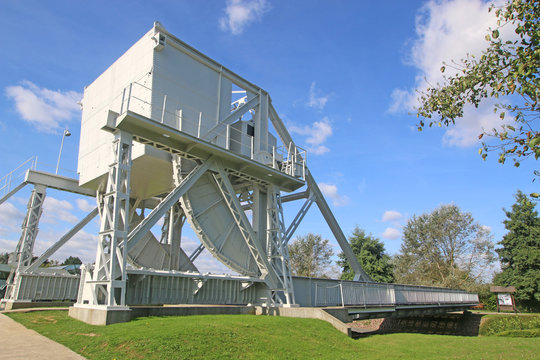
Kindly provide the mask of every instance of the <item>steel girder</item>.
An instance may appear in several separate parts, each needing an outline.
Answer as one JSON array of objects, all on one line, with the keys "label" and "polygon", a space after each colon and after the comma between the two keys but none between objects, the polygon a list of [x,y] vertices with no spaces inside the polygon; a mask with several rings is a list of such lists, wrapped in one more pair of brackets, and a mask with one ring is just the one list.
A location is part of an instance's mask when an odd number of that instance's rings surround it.
[{"label": "steel girder", "polygon": [[90,305],[125,306],[125,296],[127,275],[126,268],[127,246],[117,246],[127,240],[129,223],[131,159],[132,135],[118,130],[114,135],[113,145],[114,161],[109,167],[108,180],[105,193],[100,195],[101,221],[95,267],[92,280],[85,285],[90,287],[92,296]]},{"label": "steel girder", "polygon": [[7,285],[5,299],[13,299],[17,297],[19,287],[18,274],[31,263],[33,250],[36,238],[39,230],[38,226],[42,211],[43,204],[46,196],[46,188],[43,184],[35,185],[30,197],[27,207],[27,213],[22,225],[22,233],[14,253],[10,255],[9,263],[12,265],[12,270],[7,280]]},{"label": "steel girder", "polygon": [[[313,194],[318,207],[339,244],[346,258],[355,274],[354,280],[373,281],[362,268],[351,248],[345,236],[326,201],[315,180],[311,174],[308,168],[306,168],[305,180],[309,191]],[[270,118],[275,129],[284,144],[294,144],[293,140],[279,116],[274,108],[270,103],[269,110]]]}]

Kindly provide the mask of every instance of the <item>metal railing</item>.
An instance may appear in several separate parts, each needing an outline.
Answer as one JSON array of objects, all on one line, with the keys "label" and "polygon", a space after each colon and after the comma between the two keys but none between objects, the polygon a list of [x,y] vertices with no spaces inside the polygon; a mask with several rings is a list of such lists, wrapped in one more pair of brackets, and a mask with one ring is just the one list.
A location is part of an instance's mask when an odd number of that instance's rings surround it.
[{"label": "metal railing", "polygon": [[[257,154],[254,153],[254,136],[246,136],[245,130],[234,125],[229,124],[220,127],[214,114],[210,117],[196,109],[186,105],[180,107],[179,103],[174,101],[174,98],[165,94],[158,94],[149,87],[137,82],[131,82],[122,92],[119,107],[119,115],[130,111],[151,119],[197,138],[254,160]],[[289,175],[305,179],[306,171],[306,150],[291,143],[278,146],[268,145],[268,151],[272,160],[266,165]]]},{"label": "metal railing", "polygon": [[24,180],[24,176],[29,169],[36,170],[37,166],[37,156],[33,156],[21,164],[16,168],[0,179],[0,198],[1,198],[10,192],[13,188],[13,184],[17,185]]},{"label": "metal railing", "polygon": [[461,290],[432,287],[408,285],[376,283],[353,282],[334,280],[323,280],[321,279],[314,282],[314,306],[359,306],[366,307],[370,306],[431,305],[472,304],[478,302],[478,295]]}]

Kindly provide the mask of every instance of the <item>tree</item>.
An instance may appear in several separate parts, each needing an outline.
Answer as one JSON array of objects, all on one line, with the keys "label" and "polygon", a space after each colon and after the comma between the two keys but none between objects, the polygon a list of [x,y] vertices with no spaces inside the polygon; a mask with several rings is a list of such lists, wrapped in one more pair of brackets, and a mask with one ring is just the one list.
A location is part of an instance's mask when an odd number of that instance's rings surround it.
[{"label": "tree", "polygon": [[[390,261],[390,257],[386,254],[384,244],[379,239],[374,237],[370,234],[366,235],[365,231],[356,226],[352,234],[349,238],[350,245],[360,264],[366,273],[376,282],[393,282],[394,278],[393,271],[393,267]],[[342,273],[341,278],[347,280],[353,280],[354,274],[344,254],[340,252],[339,257],[338,265],[342,267]]]},{"label": "tree", "polygon": [[471,289],[476,283],[481,281],[489,267],[495,260],[494,245],[492,241],[490,231],[476,222],[470,213],[464,213],[455,205],[442,205],[430,213],[412,217],[403,230],[403,242],[399,253],[395,259],[395,270],[396,280],[403,283]]},{"label": "tree", "polygon": [[535,208],[536,204],[519,190],[515,196],[516,201],[513,205],[511,211],[504,210],[507,218],[503,223],[508,232],[499,243],[502,247],[496,250],[500,257],[502,272],[495,276],[494,282],[499,285],[516,287],[516,301],[522,306],[530,310],[540,311],[540,218]]},{"label": "tree", "polygon": [[9,253],[7,252],[3,253],[1,253],[0,256],[0,264],[7,264],[9,259]]},{"label": "tree", "polygon": [[[540,96],[540,50],[538,46],[540,41],[540,1],[514,0],[508,2],[504,8],[491,7],[490,11],[494,10],[498,20],[496,29],[490,29],[490,33],[486,35],[488,46],[479,59],[470,55],[458,62],[444,63],[441,69],[443,73],[447,67],[453,67],[457,74],[446,77],[443,85],[438,84],[421,93],[419,100],[421,104],[417,110],[417,115],[420,119],[418,129],[422,130],[426,125],[430,127],[435,124],[447,126],[455,124],[456,119],[463,117],[463,106],[468,103],[477,107],[486,98],[506,98],[497,104],[494,111],[501,120],[512,117],[510,122],[502,125],[500,129],[488,129],[479,134],[479,140],[484,136],[497,139],[496,145],[489,145],[485,142],[479,152],[485,160],[488,151],[499,150],[499,163],[504,163],[507,157],[513,158],[515,166],[519,166],[522,159],[530,157],[540,158],[540,133],[534,123],[539,117],[540,105],[538,101]],[[518,40],[502,39],[500,29],[506,26],[514,28]],[[536,176],[540,176],[539,172],[535,171]]]},{"label": "tree", "polygon": [[62,265],[78,265],[82,264],[82,262],[80,258],[78,257],[69,256],[63,263]]},{"label": "tree", "polygon": [[331,258],[334,254],[328,240],[327,239],[323,240],[321,236],[310,233],[308,235],[301,237],[297,237],[294,242],[288,246],[290,262],[290,266],[292,274],[297,276],[316,277],[327,277],[329,268],[332,262]]}]

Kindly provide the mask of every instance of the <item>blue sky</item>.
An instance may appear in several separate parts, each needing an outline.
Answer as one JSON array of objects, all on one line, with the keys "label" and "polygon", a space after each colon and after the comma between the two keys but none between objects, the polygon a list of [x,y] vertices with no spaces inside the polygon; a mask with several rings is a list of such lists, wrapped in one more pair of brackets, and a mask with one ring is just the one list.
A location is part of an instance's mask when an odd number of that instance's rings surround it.
[{"label": "blue sky", "polygon": [[[187,1],[16,1],[0,3],[1,54],[0,101],[0,177],[34,155],[39,157],[39,170],[54,172],[63,129],[68,127],[73,135],[65,141],[59,173],[76,178],[80,114],[77,102],[88,85],[158,21],[170,32],[240,75],[268,91],[274,105],[298,144],[308,149],[309,167],[322,188],[344,232],[348,237],[356,225],[381,239],[390,254],[398,253],[401,242],[401,228],[411,216],[430,211],[442,204],[454,203],[492,231],[494,242],[500,241],[505,232],[503,208],[510,208],[518,188],[527,193],[538,191],[538,183],[532,181],[536,163],[530,160],[517,169],[510,163],[500,166],[494,153],[483,162],[478,154],[480,129],[500,125],[489,102],[478,109],[466,109],[465,118],[454,127],[430,129],[421,133],[416,130],[416,117],[410,114],[415,104],[415,89],[439,81],[441,61],[462,58],[467,52],[478,53],[485,45],[484,35],[493,22],[487,3],[477,0],[431,1],[273,1],[269,0]],[[54,242],[92,207],[94,201],[50,190],[35,247],[38,254]],[[14,251],[29,192],[26,188],[0,207],[0,251]],[[70,255],[78,255],[86,261],[93,261],[96,247],[95,222],[82,232],[56,256],[60,261]],[[314,205],[296,234],[317,233],[334,241],[330,231]],[[301,203],[285,207],[286,222],[291,221]],[[188,231],[185,240],[187,247],[195,247],[194,235]],[[222,268],[205,258],[207,269],[218,271]]]}]

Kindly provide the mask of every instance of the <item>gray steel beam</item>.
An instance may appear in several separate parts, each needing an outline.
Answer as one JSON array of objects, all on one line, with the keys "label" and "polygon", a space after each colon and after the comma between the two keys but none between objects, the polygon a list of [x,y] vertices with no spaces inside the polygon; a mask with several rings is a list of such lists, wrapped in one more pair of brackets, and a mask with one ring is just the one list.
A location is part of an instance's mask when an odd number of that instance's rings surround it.
[{"label": "gray steel beam", "polygon": [[282,203],[299,200],[302,199],[307,199],[310,195],[310,193],[309,188],[308,190],[301,192],[287,195],[281,196],[281,201]]},{"label": "gray steel beam", "polygon": [[39,266],[52,255],[62,246],[68,241],[79,231],[85,226],[93,219],[97,216],[98,212],[98,208],[97,207],[93,210],[84,218],[63,236],[54,244],[48,249],[26,269],[23,270],[26,272],[32,272],[38,269]]},{"label": "gray steel beam", "polygon": [[201,254],[204,249],[205,248],[203,244],[200,244],[193,252],[189,257],[189,259],[191,262],[195,261],[196,258]]},{"label": "gray steel beam", "polygon": [[[322,214],[344,253],[355,274],[354,280],[373,281],[362,268],[357,259],[340,227],[332,213],[325,199],[316,182],[308,169],[306,167],[306,180],[308,187],[315,195],[316,202]],[[285,145],[294,144],[293,140],[282,121],[279,117],[274,107],[270,103],[270,117],[274,128]]]},{"label": "gray steel beam", "polygon": [[217,184],[241,233],[247,245],[261,272],[261,277],[267,284],[271,290],[278,289],[279,279],[265,256],[265,251],[261,243],[257,241],[257,237],[242,208],[227,174],[219,164],[217,168],[220,176],[214,175]]},{"label": "gray steel beam", "polygon": [[0,198],[0,205],[16,193],[28,184],[25,182],[23,182],[20,184],[4,196],[5,197]]},{"label": "gray steel beam", "polygon": [[314,201],[313,196],[310,196],[304,203],[299,211],[288,228],[287,229],[285,233],[285,237],[284,241],[287,245],[294,233],[298,227],[300,223],[306,214],[313,202]]},{"label": "gray steel beam", "polygon": [[219,133],[222,132],[222,128],[229,124],[233,123],[233,121],[238,119],[248,111],[259,104],[259,97],[255,97],[250,100],[238,108],[217,124],[213,127],[203,136],[201,138],[208,141],[212,138],[212,133],[215,132]]},{"label": "gray steel beam", "polygon": [[93,190],[87,189],[79,186],[78,180],[39,171],[28,170],[25,177],[25,182],[37,185],[43,185],[49,188],[65,191],[87,196],[94,197],[96,196],[96,192]]},{"label": "gray steel beam", "polygon": [[[188,191],[194,184],[209,168],[211,160],[207,160],[202,164],[194,168],[180,183],[174,190],[170,193],[152,210],[148,216],[143,219],[129,234],[127,240],[128,247],[134,246],[155,224],[173,205],[179,201],[180,197]],[[122,247],[124,244],[120,244]]]}]

